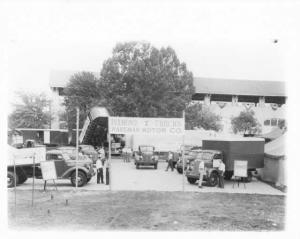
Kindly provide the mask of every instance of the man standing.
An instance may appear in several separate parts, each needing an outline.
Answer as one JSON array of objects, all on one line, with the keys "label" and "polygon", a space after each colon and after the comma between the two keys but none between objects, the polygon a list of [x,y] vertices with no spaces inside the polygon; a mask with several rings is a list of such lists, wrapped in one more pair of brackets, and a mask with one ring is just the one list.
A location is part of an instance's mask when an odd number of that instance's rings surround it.
[{"label": "man standing", "polygon": [[202,188],[202,184],[203,178],[205,171],[205,165],[203,160],[200,160],[199,165],[199,173],[200,173],[199,177],[198,186],[200,188]]},{"label": "man standing", "polygon": [[224,188],[224,175],[223,177],[225,170],[225,165],[221,159],[219,165],[218,171],[219,169],[219,186],[220,188]]},{"label": "man standing", "polygon": [[100,158],[99,156],[96,162],[97,178],[97,184],[99,184],[100,183],[100,179],[102,184],[103,182],[104,184],[103,177],[103,163]]},{"label": "man standing", "polygon": [[165,171],[169,171],[167,170],[171,167],[172,172],[173,170],[173,154],[170,150],[169,152],[168,157],[168,163],[167,167]]}]

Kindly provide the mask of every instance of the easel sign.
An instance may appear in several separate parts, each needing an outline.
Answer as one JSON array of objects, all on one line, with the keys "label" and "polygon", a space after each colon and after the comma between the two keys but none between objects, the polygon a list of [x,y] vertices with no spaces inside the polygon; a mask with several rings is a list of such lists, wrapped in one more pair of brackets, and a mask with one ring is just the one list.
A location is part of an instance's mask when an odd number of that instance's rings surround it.
[{"label": "easel sign", "polygon": [[47,162],[42,162],[40,163],[42,174],[42,175],[44,182],[44,192],[46,189],[46,184],[48,180],[53,180],[55,186],[57,191],[57,188],[54,180],[58,179],[57,178],[57,175],[55,166],[54,161],[45,161]]},{"label": "easel sign", "polygon": [[247,177],[247,167],[248,161],[236,160],[234,160],[234,176],[237,177]]},{"label": "easel sign", "polygon": [[54,161],[49,161],[45,162],[41,162],[40,164],[42,173],[43,180],[56,180],[57,178],[56,170],[55,166]]}]

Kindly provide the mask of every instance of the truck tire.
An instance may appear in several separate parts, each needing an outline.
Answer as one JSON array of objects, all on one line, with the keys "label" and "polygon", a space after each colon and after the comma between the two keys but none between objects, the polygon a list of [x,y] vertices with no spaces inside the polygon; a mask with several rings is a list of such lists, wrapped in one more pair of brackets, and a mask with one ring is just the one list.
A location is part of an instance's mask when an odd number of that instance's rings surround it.
[{"label": "truck tire", "polygon": [[154,164],[154,169],[157,169],[157,164],[158,163]]},{"label": "truck tire", "polygon": [[[10,188],[14,187],[15,185],[16,183],[17,185],[18,179],[18,175],[16,174],[15,176],[13,172],[9,171],[7,173],[7,187]],[[16,175],[16,179],[15,177]]]},{"label": "truck tire", "polygon": [[218,185],[219,180],[219,176],[217,172],[212,172],[209,177],[208,180],[208,182],[209,186],[214,187]]},{"label": "truck tire", "polygon": [[[87,178],[85,174],[86,173],[84,173],[80,171],[78,171],[78,178],[77,176],[78,182],[78,187],[80,187],[84,186],[87,182]],[[76,173],[75,171],[72,175],[70,181],[71,179],[71,183],[73,187],[76,187]]]},{"label": "truck tire", "polygon": [[197,180],[198,179],[192,178],[187,178],[187,181],[191,184],[195,184]]},{"label": "truck tire", "polygon": [[184,173],[182,172],[184,171],[180,168],[177,168],[177,172],[180,174]]},{"label": "truck tire", "polygon": [[226,180],[230,180],[231,179],[233,175],[233,171],[225,171],[224,174],[224,179]]},{"label": "truck tire", "polygon": [[248,171],[247,173],[247,177],[245,178],[243,178],[243,182],[244,182],[248,183],[252,181],[253,176],[251,171]]}]

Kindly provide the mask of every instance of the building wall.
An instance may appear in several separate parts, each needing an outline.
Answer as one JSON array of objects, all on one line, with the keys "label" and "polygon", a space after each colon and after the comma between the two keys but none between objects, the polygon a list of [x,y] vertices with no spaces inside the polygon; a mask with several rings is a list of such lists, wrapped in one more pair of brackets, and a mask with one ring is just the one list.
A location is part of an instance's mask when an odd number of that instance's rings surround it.
[{"label": "building wall", "polygon": [[236,102],[237,101],[231,102],[211,102],[208,104],[204,101],[197,101],[209,108],[212,112],[222,117],[223,131],[225,133],[233,133],[231,126],[231,118],[239,115],[243,111],[248,109],[253,110],[258,121],[261,125],[262,133],[266,133],[271,132],[274,126],[269,125],[269,126],[264,125],[265,120],[278,119],[286,119],[285,114],[286,108],[285,104],[279,107],[276,107],[272,104],[260,104]]},{"label": "building wall", "polygon": [[52,92],[51,97],[51,117],[52,115],[51,124],[51,129],[60,129],[61,122],[60,115],[65,112],[65,108],[63,105],[63,103],[64,97],[59,95],[59,88],[53,87],[52,89],[51,87]]}]

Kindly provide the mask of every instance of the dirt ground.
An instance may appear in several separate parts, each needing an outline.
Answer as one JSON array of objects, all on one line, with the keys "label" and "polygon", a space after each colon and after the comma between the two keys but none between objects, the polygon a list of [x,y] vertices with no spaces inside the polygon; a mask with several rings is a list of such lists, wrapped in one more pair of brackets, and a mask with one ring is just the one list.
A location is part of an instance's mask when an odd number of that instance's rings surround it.
[{"label": "dirt ground", "polygon": [[34,207],[31,207],[31,191],[17,191],[17,206],[15,211],[14,202],[14,191],[10,190],[8,194],[8,202],[9,228],[13,230],[27,229],[34,230],[74,230],[118,230],[147,231],[151,230],[158,231],[171,231],[175,230],[186,231],[210,230],[227,231],[239,230],[256,231],[283,230],[285,218],[285,196],[271,195],[245,194],[212,193],[190,192],[168,192],[146,191],[77,191],[49,191],[45,193],[40,190],[35,192]]}]

